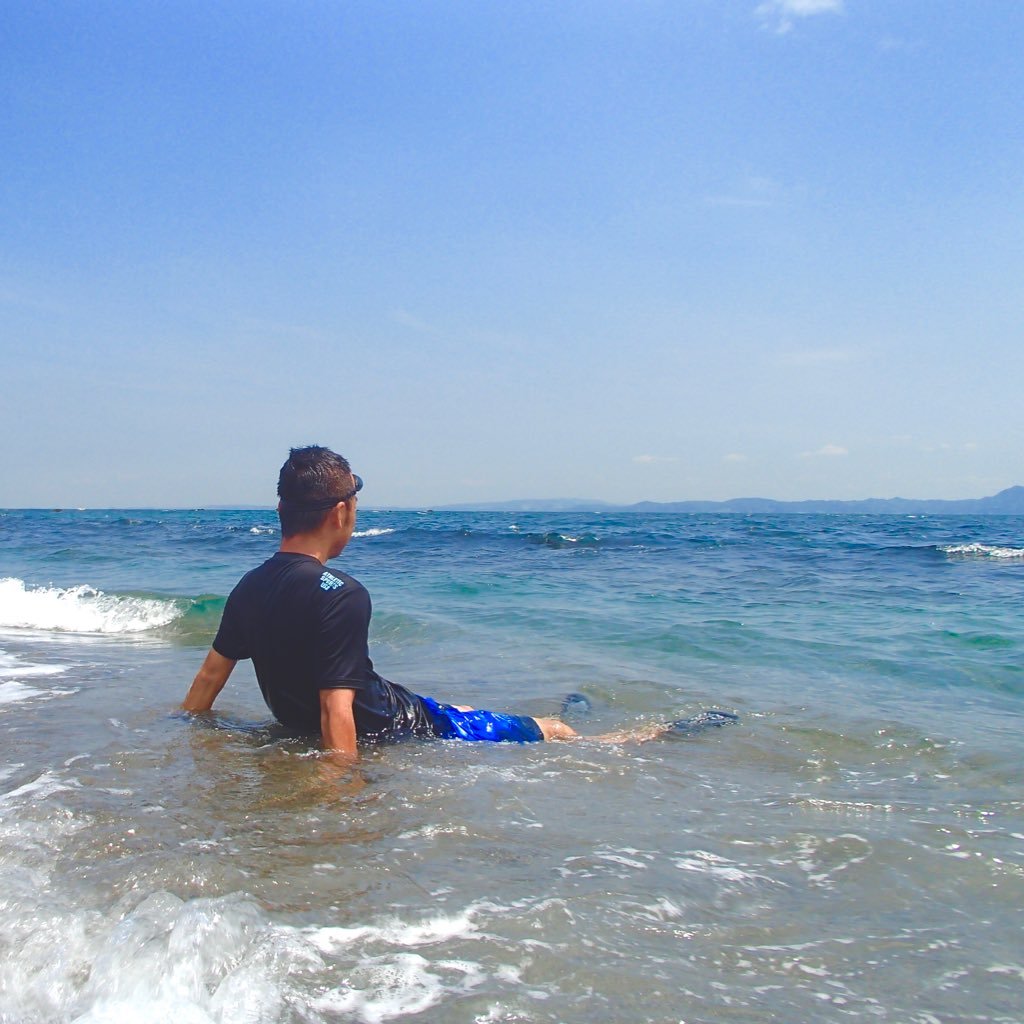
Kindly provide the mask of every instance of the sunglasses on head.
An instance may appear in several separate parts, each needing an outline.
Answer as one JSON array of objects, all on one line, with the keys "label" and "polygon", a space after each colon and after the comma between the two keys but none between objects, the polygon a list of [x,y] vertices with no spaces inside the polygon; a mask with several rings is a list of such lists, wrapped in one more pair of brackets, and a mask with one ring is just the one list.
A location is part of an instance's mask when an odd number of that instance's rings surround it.
[{"label": "sunglasses on head", "polygon": [[352,474],[355,486],[350,492],[343,497],[336,499],[339,502],[344,502],[349,500],[357,494],[363,488],[363,480],[358,474]]},{"label": "sunglasses on head", "polygon": [[325,510],[333,507],[339,503],[346,502],[355,496],[362,489],[364,481],[358,474],[352,474],[355,485],[353,489],[343,496],[309,501],[305,501],[290,499],[281,499],[281,504],[288,506],[314,511]]}]

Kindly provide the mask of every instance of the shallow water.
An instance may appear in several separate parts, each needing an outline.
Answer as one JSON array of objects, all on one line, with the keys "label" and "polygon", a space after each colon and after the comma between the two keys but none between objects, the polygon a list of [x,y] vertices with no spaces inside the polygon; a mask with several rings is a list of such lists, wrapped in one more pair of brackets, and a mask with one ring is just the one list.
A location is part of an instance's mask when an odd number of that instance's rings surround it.
[{"label": "shallow water", "polygon": [[740,725],[636,746],[413,743],[368,751],[357,778],[336,778],[307,742],[281,737],[269,723],[249,667],[241,665],[205,724],[173,713],[210,640],[233,580],[277,547],[270,512],[138,512],[9,512],[0,523],[0,1021],[591,1021],[1019,1021],[1024,1000],[1024,794],[1022,774],[1024,519],[1004,517],[617,516],[361,513],[360,534],[339,562],[369,585],[375,601],[373,652],[378,670],[425,693],[515,712],[556,713],[566,691],[585,691],[594,710],[573,723],[591,733],[722,707],[741,714]]}]

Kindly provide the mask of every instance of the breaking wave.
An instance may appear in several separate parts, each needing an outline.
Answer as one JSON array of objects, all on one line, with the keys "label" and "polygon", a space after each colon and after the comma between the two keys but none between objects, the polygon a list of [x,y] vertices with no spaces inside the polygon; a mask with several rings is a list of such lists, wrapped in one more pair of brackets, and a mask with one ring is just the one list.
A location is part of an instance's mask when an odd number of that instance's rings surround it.
[{"label": "breaking wave", "polygon": [[941,550],[948,555],[962,557],[986,558],[1009,561],[1024,561],[1024,548],[990,545],[975,542],[971,543],[943,546]]},{"label": "breaking wave", "polygon": [[0,628],[38,630],[98,634],[114,634],[137,633],[168,625],[180,617],[184,610],[181,603],[173,599],[106,594],[88,585],[80,585],[67,588],[27,586],[21,579],[4,577],[0,582]]}]

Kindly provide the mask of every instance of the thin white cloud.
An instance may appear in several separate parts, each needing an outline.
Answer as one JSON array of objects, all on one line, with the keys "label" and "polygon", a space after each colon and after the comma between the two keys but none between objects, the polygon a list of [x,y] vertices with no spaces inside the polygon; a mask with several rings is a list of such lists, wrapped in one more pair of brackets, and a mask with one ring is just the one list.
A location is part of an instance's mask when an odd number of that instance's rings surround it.
[{"label": "thin white cloud", "polygon": [[822,447],[814,451],[809,451],[801,453],[801,458],[830,457],[837,457],[849,455],[849,451],[844,447],[833,444],[827,444]]},{"label": "thin white cloud", "polygon": [[646,465],[662,463],[669,463],[677,461],[677,457],[661,456],[650,454],[642,454],[633,457],[633,462]]},{"label": "thin white cloud", "polygon": [[922,42],[915,40],[910,40],[890,35],[885,35],[879,41],[877,45],[879,51],[888,54],[893,54],[905,52],[912,53],[919,51],[922,47]]},{"label": "thin white cloud", "polygon": [[389,315],[392,321],[417,332],[431,334],[438,334],[439,332],[436,328],[403,309],[398,309],[392,311]]},{"label": "thin white cloud", "polygon": [[741,453],[729,453],[724,456],[723,461],[730,463],[739,463],[747,461],[747,456]]},{"label": "thin white cloud", "polygon": [[41,293],[37,294],[34,289],[24,287],[9,281],[0,281],[0,305],[20,306],[32,310],[43,312],[63,312],[63,307],[48,297],[44,298]]},{"label": "thin white cloud", "polygon": [[318,328],[303,324],[269,320],[261,318],[248,317],[239,321],[245,331],[272,336],[280,336],[311,341],[322,342],[331,341],[331,336]]},{"label": "thin white cloud", "polygon": [[768,208],[774,205],[773,200],[751,196],[723,194],[707,196],[704,201],[706,205],[717,207],[758,208]]},{"label": "thin white cloud", "polygon": [[842,349],[813,349],[809,350],[800,350],[783,353],[779,357],[779,362],[786,366],[815,366],[850,362],[857,358],[857,354],[850,350]]},{"label": "thin white cloud", "polygon": [[785,191],[781,185],[769,178],[758,176],[750,176],[728,188],[724,191],[705,197],[704,201],[705,205],[716,207],[761,208],[768,208],[776,205],[785,200]]},{"label": "thin white cloud", "polygon": [[844,11],[844,0],[765,0],[755,9],[755,13],[764,24],[772,28],[779,34],[784,34],[792,30],[797,19],[823,14],[838,14]]},{"label": "thin white cloud", "polygon": [[950,443],[952,442],[929,443],[921,445],[920,450],[925,453],[932,454],[939,452],[972,452],[978,450],[979,446],[977,442],[969,441],[968,442]]}]

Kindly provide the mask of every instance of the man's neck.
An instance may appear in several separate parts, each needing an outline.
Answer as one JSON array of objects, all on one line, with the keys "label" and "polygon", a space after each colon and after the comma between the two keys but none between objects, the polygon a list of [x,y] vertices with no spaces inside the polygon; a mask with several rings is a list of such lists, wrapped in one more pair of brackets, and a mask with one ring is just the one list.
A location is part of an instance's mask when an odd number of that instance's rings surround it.
[{"label": "man's neck", "polygon": [[332,556],[330,541],[326,538],[313,534],[302,534],[283,539],[278,550],[283,553],[295,553],[309,555],[324,563]]}]

